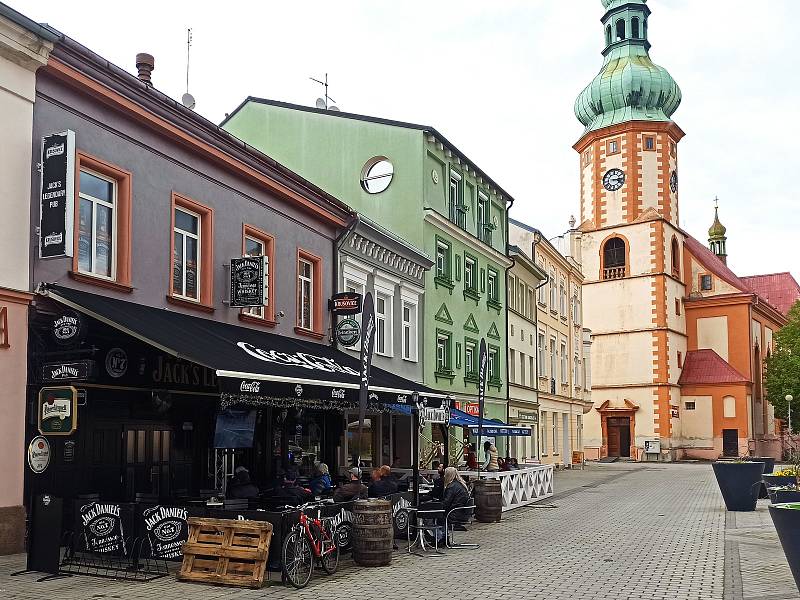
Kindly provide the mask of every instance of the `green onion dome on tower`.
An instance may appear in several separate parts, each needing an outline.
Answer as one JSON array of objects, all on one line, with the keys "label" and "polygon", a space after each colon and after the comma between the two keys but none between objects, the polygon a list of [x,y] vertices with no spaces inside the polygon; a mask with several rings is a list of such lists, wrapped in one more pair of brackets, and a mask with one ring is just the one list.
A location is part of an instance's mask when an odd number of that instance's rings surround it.
[{"label": "green onion dome on tower", "polygon": [[681,90],[666,69],[653,63],[649,55],[650,45],[647,34],[648,18],[651,13],[644,0],[601,0],[606,12],[602,20],[605,33],[604,63],[599,73],[577,98],[575,105],[575,115],[586,127],[587,132],[629,121],[669,121],[681,103]]}]

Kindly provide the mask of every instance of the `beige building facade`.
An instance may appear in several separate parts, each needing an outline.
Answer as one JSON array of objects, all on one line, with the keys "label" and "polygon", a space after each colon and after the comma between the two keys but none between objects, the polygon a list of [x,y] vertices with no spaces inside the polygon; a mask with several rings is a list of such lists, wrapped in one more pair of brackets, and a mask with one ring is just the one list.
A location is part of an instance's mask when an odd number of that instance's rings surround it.
[{"label": "beige building facade", "polygon": [[[509,314],[526,313],[534,315],[535,325],[534,330],[525,333],[526,350],[531,353],[533,360],[528,360],[525,383],[536,391],[538,402],[538,460],[544,464],[571,465],[573,452],[582,452],[584,444],[584,416],[591,407],[587,386],[585,349],[591,342],[585,338],[583,323],[582,275],[580,260],[580,234],[574,230],[562,237],[547,240],[534,227],[509,219],[510,242],[533,258],[533,263],[545,276],[542,284],[533,289],[523,280],[509,281],[509,296],[513,287],[516,291],[514,298],[509,300]],[[520,365],[520,357],[511,354],[520,350],[511,345],[522,341],[521,332],[509,329],[509,365],[514,361]],[[519,381],[521,373],[509,373],[509,381]]]}]

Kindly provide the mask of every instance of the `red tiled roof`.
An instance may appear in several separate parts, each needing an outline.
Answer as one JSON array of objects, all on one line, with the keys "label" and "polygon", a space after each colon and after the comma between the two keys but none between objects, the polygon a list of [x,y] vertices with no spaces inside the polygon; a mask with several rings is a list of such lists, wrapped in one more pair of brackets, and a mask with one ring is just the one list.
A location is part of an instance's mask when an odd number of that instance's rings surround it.
[{"label": "red tiled roof", "polygon": [[687,352],[678,385],[696,385],[719,384],[748,383],[748,379],[718,355],[713,349],[701,349]]},{"label": "red tiled roof", "polygon": [[685,246],[696,259],[715,275],[724,281],[743,292],[751,291],[749,286],[743,281],[707,247],[692,236],[687,235],[685,241]]},{"label": "red tiled roof", "polygon": [[786,315],[791,307],[800,299],[800,285],[789,272],[782,272],[773,274],[742,277],[742,281],[751,289],[773,306],[779,310],[782,314]]}]

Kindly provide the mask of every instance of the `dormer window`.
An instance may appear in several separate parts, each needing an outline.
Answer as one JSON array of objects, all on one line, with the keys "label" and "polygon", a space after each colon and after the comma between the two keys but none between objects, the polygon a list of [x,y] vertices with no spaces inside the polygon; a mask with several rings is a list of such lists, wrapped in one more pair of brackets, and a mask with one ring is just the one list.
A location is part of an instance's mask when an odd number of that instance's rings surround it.
[{"label": "dormer window", "polygon": [[634,17],[631,22],[631,37],[634,39],[639,39],[640,35],[640,22],[638,18]]},{"label": "dormer window", "polygon": [[618,20],[616,23],[616,41],[621,41],[626,39],[625,26],[625,20]]}]

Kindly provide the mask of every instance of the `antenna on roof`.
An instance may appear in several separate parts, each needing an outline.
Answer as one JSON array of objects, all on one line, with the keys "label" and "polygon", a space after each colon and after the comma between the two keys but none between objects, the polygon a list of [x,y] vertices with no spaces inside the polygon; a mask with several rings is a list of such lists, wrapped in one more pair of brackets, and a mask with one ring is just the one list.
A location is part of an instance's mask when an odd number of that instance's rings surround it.
[{"label": "antenna on roof", "polygon": [[187,28],[187,50],[186,73],[186,93],[183,94],[181,101],[184,106],[190,109],[194,109],[196,102],[194,97],[189,92],[189,76],[190,54],[190,50],[192,39],[192,28]]},{"label": "antenna on roof", "polygon": [[316,107],[320,109],[335,111],[341,110],[333,104],[336,102],[328,95],[328,90],[329,86],[328,81],[328,75],[326,72],[324,81],[312,77],[308,77],[313,81],[323,86],[324,88],[324,98],[318,98],[316,101]]}]

